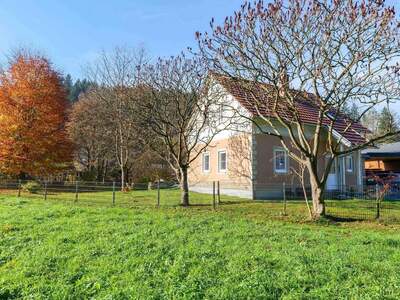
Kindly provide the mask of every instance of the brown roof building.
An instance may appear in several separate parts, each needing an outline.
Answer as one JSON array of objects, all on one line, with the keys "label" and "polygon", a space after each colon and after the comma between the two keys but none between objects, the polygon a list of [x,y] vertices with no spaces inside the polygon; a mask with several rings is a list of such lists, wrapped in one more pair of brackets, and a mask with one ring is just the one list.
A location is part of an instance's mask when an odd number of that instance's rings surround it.
[{"label": "brown roof building", "polygon": [[[208,148],[191,167],[189,177],[192,190],[203,192],[211,192],[212,186],[212,181],[219,181],[222,193],[256,199],[271,199],[282,196],[283,192],[282,185],[292,193],[295,193],[300,184],[298,176],[294,170],[298,167],[296,163],[290,159],[281,144],[279,138],[261,133],[252,121],[248,122],[248,132],[229,131],[219,135]],[[290,120],[294,118],[294,112],[282,103],[274,107],[271,100],[274,93],[272,86],[261,83],[245,81],[216,74],[211,74],[224,92],[226,101],[243,108],[249,114],[249,118],[255,118],[261,115],[269,118],[273,117],[273,110],[278,110],[281,117]],[[328,179],[327,188],[333,190],[345,187],[359,188],[363,183],[364,165],[360,151],[356,151],[344,157],[340,157],[335,161]],[[359,123],[352,122],[350,118],[342,114],[338,115],[333,118],[328,114],[323,117],[323,123],[328,129],[331,125],[334,135],[344,148],[365,143],[368,130]],[[308,93],[293,91],[296,95],[296,116],[312,134],[319,119],[319,109],[314,95]],[[321,152],[321,167],[324,167],[325,153]]]}]

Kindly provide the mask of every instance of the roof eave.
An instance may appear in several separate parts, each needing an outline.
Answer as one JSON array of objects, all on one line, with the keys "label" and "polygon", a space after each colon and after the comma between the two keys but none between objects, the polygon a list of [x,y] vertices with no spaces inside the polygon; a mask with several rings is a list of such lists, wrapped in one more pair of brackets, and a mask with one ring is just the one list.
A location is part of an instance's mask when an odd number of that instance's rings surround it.
[{"label": "roof eave", "polygon": [[344,145],[347,147],[351,147],[352,145],[352,143],[342,135],[334,129],[332,129],[333,136]]}]

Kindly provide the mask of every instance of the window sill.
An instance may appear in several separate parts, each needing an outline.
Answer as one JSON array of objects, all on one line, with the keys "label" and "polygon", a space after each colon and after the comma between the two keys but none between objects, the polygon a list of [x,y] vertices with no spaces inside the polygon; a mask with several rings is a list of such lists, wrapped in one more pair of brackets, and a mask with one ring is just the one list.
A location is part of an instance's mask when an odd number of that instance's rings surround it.
[{"label": "window sill", "polygon": [[275,170],[274,173],[280,175],[285,175],[289,173],[285,170],[279,171],[281,170]]}]

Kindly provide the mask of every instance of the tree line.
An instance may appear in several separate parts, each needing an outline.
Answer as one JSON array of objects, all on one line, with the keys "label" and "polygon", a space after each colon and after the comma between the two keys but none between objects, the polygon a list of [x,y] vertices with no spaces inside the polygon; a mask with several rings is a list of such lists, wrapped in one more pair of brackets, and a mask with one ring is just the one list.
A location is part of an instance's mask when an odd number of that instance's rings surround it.
[{"label": "tree line", "polygon": [[[144,49],[115,48],[112,52],[101,52],[96,60],[86,68],[86,79],[73,83],[70,76],[64,77],[54,69],[49,59],[37,54],[20,53],[11,59],[0,78],[0,172],[9,176],[50,176],[74,170],[85,178],[96,180],[120,179],[122,188],[132,181],[144,176],[151,179],[173,177],[179,182],[182,190],[182,205],[189,205],[188,172],[192,164],[220,132],[237,127],[243,119],[256,127],[259,133],[275,137],[287,152],[290,158],[305,170],[312,190],[312,214],[316,219],[325,214],[324,192],[328,175],[335,160],[355,151],[397,138],[399,131],[396,116],[386,107],[399,100],[399,63],[400,50],[399,28],[394,9],[380,1],[371,0],[361,1],[299,0],[270,2],[259,0],[252,3],[246,2],[221,24],[211,21],[209,31],[195,33],[197,47],[168,58],[150,58]],[[232,80],[245,91],[251,116],[231,103],[213,74]],[[344,147],[335,130],[337,122],[345,123],[342,134],[351,129],[353,124],[364,122],[373,132],[365,132],[359,127],[360,134],[370,135],[368,140]],[[304,120],[303,111],[305,103],[317,111],[313,125]],[[380,118],[374,118],[373,113],[385,105]],[[229,116],[221,115],[221,109],[230,112]],[[326,160],[321,163],[321,154]]]},{"label": "tree line", "polygon": [[[375,108],[371,110],[363,117],[362,122],[371,132],[371,136],[374,137],[383,135],[387,132],[392,132],[397,133],[400,129],[400,122],[398,114],[395,112],[390,110],[387,106],[383,106],[381,110]],[[389,137],[382,140],[381,143],[387,143],[400,142],[400,137],[399,133]]]}]

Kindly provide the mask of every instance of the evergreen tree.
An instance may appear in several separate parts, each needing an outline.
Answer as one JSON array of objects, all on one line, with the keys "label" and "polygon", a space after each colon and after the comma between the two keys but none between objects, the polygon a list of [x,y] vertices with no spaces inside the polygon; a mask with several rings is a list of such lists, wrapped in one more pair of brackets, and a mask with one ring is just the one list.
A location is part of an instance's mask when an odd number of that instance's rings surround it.
[{"label": "evergreen tree", "polygon": [[359,120],[360,116],[359,110],[357,104],[353,102],[352,105],[349,110],[348,113],[349,116],[352,120],[357,121]]},{"label": "evergreen tree", "polygon": [[87,80],[88,79],[81,79],[83,80],[78,79],[74,83],[72,77],[69,73],[64,77],[63,82],[63,84],[67,92],[68,97],[67,97],[70,102],[73,103],[77,101],[81,93],[83,93],[87,91],[92,87],[94,86],[94,83]]},{"label": "evergreen tree", "polygon": [[372,136],[376,136],[378,133],[378,125],[379,115],[378,111],[374,108],[373,108],[363,115],[362,120],[362,124],[372,132]]},{"label": "evergreen tree", "polygon": [[71,75],[69,74],[67,74],[62,80],[64,86],[67,92],[67,95],[71,89],[73,85],[73,81]]},{"label": "evergreen tree", "polygon": [[[384,107],[381,112],[378,118],[377,130],[379,135],[383,135],[390,132],[395,132],[400,130],[397,114],[396,114],[388,109],[388,107]],[[396,135],[389,138],[383,142],[388,143],[400,141],[400,136]]]}]

